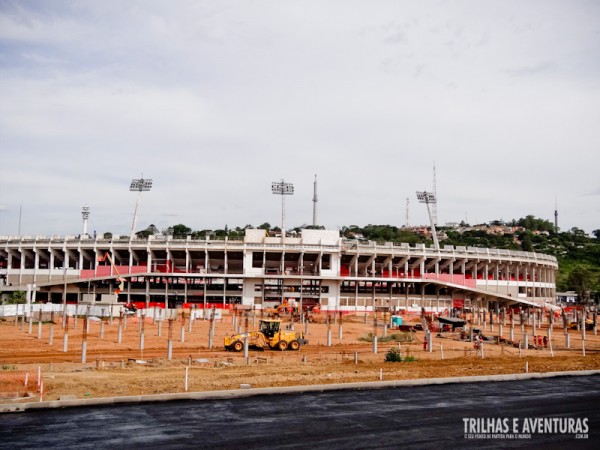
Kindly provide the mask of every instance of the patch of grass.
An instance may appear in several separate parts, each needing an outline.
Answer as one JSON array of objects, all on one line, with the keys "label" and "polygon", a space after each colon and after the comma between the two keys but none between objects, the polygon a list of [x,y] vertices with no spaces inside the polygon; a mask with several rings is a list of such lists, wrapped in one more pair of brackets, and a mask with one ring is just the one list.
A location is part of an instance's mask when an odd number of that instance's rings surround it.
[{"label": "patch of grass", "polygon": [[402,357],[400,350],[395,348],[390,348],[387,353],[384,361],[387,362],[414,362],[416,357],[412,356],[408,356]]}]

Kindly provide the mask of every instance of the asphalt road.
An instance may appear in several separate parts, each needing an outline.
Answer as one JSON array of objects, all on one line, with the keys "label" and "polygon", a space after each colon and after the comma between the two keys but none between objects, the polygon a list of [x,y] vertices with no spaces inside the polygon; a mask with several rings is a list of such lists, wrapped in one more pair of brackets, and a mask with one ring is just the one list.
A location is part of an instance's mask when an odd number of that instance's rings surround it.
[{"label": "asphalt road", "polygon": [[[31,411],[0,415],[0,448],[75,448],[80,449],[121,448],[296,449],[319,449],[476,448],[536,448],[553,449],[600,448],[600,376],[552,378],[514,382],[488,382],[316,393],[298,395],[274,395],[215,401],[185,401]],[[587,427],[587,437],[579,438],[573,433],[527,433],[523,423],[536,418],[557,418]],[[509,434],[501,430],[465,430],[464,419],[490,419],[499,428],[498,421],[507,420],[511,428]]]}]

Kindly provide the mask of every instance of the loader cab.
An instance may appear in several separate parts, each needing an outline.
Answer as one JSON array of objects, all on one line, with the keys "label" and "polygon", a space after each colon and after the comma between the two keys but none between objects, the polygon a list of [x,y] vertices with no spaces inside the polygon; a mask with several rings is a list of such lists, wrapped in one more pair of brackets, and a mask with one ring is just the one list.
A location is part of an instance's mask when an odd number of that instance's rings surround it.
[{"label": "loader cab", "polygon": [[275,334],[280,331],[280,327],[281,321],[277,320],[262,320],[260,323],[260,331],[268,338],[273,338]]}]

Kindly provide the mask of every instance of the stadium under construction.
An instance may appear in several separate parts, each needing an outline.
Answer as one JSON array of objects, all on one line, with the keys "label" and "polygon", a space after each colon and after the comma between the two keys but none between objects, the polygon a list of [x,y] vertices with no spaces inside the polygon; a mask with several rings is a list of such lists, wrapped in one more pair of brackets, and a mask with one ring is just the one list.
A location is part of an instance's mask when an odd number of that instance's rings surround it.
[{"label": "stadium under construction", "polygon": [[541,306],[555,302],[557,263],[556,257],[537,253],[484,248],[415,245],[342,239],[337,230],[303,229],[299,237],[270,237],[263,229],[247,229],[242,240],[182,239],[159,235],[141,239],[134,236],[114,236],[109,239],[80,236],[0,237],[0,293],[4,301],[15,291],[27,292],[27,302],[75,303],[100,305],[130,303],[138,307],[161,306],[170,308],[190,305],[200,308],[214,307],[228,309],[237,304],[247,308],[262,309],[285,301],[307,306],[319,304],[323,312],[364,312],[384,308],[392,311],[421,309],[438,310],[524,306]]}]

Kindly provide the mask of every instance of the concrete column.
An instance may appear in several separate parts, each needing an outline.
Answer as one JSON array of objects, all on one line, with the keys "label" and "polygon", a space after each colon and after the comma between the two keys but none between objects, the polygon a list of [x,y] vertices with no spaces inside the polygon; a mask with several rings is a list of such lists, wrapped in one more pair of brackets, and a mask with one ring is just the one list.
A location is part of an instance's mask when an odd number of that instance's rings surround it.
[{"label": "concrete column", "polygon": [[38,324],[37,339],[41,339],[42,337],[42,322],[41,313],[40,311],[40,316],[38,320]]},{"label": "concrete column", "polygon": [[144,350],[144,328],[145,314],[142,314],[140,318],[140,322],[139,337],[140,338],[139,342],[139,346],[140,350]]},{"label": "concrete column", "polygon": [[84,364],[86,363],[87,351],[87,325],[89,321],[87,314],[84,318],[83,330],[82,339],[82,352],[81,363]]},{"label": "concrete column", "polygon": [[51,345],[53,344],[54,330],[54,311],[52,311],[51,314],[49,332],[49,339],[48,344]]},{"label": "concrete column", "polygon": [[65,313],[64,320],[65,327],[64,325],[63,347],[63,352],[65,352],[65,354],[68,350],[68,317]]},{"label": "concrete column", "polygon": [[172,343],[172,331],[173,319],[168,319],[168,337],[167,354],[167,358],[169,361],[172,360],[172,348],[173,350]]},{"label": "concrete column", "polygon": [[433,351],[433,347],[432,336],[431,332],[428,331],[427,334],[427,340],[428,348],[428,352],[432,352]]}]

